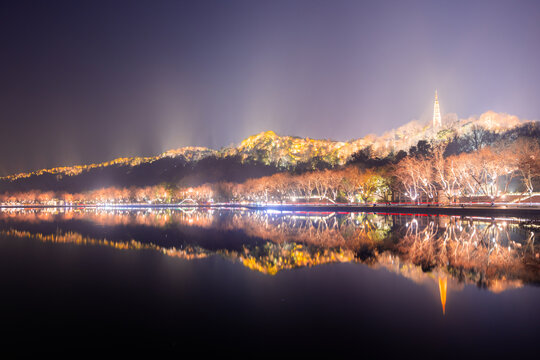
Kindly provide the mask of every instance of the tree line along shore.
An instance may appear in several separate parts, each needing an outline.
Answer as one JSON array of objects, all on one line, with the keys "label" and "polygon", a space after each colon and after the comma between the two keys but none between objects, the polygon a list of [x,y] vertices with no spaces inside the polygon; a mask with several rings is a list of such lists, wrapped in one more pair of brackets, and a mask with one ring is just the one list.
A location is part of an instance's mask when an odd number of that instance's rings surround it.
[{"label": "tree line along shore", "polygon": [[342,204],[354,205],[397,202],[402,204],[449,205],[479,203],[540,203],[540,195],[535,194],[540,188],[540,146],[537,138],[520,138],[515,141],[506,143],[501,142],[473,151],[447,156],[447,144],[432,146],[426,142],[420,143],[397,161],[371,166],[366,162],[350,163],[344,167],[309,171],[301,173],[281,172],[271,175],[248,179],[242,182],[221,181],[194,186],[188,186],[173,182],[147,186],[133,186],[125,187],[111,186],[80,192],[34,190],[5,192],[0,195],[0,203],[5,206],[16,205],[48,205],[55,206],[79,204],[84,205],[109,204],[207,204],[224,203],[247,204]]}]

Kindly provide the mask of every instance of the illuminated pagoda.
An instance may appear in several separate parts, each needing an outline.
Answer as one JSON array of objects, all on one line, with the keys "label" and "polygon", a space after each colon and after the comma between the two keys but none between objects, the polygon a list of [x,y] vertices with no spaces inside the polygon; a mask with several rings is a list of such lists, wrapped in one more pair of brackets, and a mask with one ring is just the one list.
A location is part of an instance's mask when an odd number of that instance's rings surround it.
[{"label": "illuminated pagoda", "polygon": [[441,116],[439,104],[437,90],[435,93],[434,107],[433,120],[433,127],[436,128],[442,126]]}]

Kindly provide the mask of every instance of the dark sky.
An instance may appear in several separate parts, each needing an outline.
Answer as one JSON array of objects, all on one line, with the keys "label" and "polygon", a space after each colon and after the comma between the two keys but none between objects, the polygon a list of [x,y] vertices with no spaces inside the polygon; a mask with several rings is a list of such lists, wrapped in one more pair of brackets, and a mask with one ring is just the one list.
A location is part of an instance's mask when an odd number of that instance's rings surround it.
[{"label": "dark sky", "polygon": [[434,90],[439,90],[442,111],[465,117],[491,110],[510,113],[528,119],[540,119],[540,1],[302,1],[298,0],[242,1],[20,1],[0,2],[0,174],[66,164],[97,162],[128,155],[153,155],[171,148],[194,145],[217,148],[235,143],[252,134],[271,129],[280,134],[347,140],[371,133],[381,133],[414,119],[424,120],[430,115]]}]

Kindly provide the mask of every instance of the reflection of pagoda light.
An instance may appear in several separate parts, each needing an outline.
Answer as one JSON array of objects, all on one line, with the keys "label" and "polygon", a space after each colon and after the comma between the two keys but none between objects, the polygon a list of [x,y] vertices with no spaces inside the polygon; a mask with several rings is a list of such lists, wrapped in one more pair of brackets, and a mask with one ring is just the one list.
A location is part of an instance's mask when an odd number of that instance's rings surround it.
[{"label": "reflection of pagoda light", "polygon": [[447,290],[447,277],[441,278],[439,276],[439,284],[440,296],[443,312],[443,316],[445,313],[446,298]]}]

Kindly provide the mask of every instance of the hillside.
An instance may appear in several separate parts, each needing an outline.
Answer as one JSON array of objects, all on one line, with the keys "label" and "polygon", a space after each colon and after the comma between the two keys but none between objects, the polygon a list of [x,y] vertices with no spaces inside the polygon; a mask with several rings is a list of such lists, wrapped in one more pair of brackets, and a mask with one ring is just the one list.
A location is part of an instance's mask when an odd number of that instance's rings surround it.
[{"label": "hillside", "polygon": [[10,175],[0,179],[0,191],[57,190],[82,191],[107,186],[142,186],[163,183],[174,183],[196,185],[207,182],[226,181],[243,181],[249,178],[269,175],[279,171],[290,170],[304,171],[319,167],[334,167],[344,165],[353,159],[355,154],[369,148],[369,156],[382,159],[402,151],[407,151],[421,140],[434,144],[441,141],[453,143],[465,152],[483,145],[477,142],[493,142],[502,136],[515,138],[523,134],[538,132],[538,122],[523,122],[514,116],[486,111],[482,116],[459,120],[448,116],[441,128],[434,129],[430,124],[424,125],[414,121],[380,136],[370,135],[346,142],[286,136],[280,136],[270,130],[247,138],[236,146],[215,150],[202,147],[186,147],[168,151],[153,157],[118,158],[104,163],[60,167]]}]

